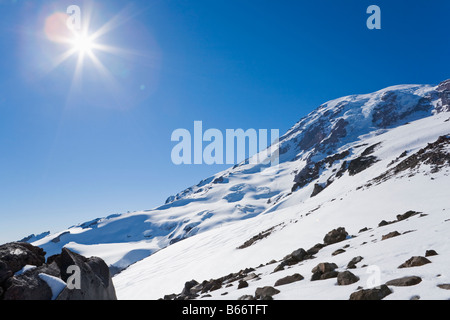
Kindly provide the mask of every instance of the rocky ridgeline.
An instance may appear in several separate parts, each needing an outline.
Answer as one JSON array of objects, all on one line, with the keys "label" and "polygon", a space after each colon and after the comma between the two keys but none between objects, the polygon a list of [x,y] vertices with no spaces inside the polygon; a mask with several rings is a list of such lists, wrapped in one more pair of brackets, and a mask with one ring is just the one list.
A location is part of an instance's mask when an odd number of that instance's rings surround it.
[{"label": "rocky ridgeline", "polygon": [[[15,242],[6,244],[0,246],[0,300],[117,300],[116,295],[108,267],[103,260],[97,257],[86,258],[63,247],[61,254],[52,256],[45,260],[45,253],[43,249],[24,242]],[[71,289],[66,284],[73,274],[72,269],[79,271],[78,283],[74,283],[75,287]]]},{"label": "rocky ridgeline", "polygon": [[[344,228],[340,227],[329,232],[324,236],[323,243],[319,243],[307,250],[301,248],[292,252],[279,261],[272,260],[264,265],[262,264],[256,268],[248,268],[217,279],[206,280],[200,283],[195,280],[188,281],[180,294],[172,294],[164,296],[161,300],[191,300],[191,299],[212,297],[211,292],[224,288],[232,287],[237,281],[237,290],[248,287],[250,281],[257,281],[261,279],[262,273],[257,273],[258,268],[278,263],[272,273],[278,272],[307,260],[314,259],[322,248],[357,236],[350,236]],[[357,264],[365,258],[358,256],[349,261],[344,271],[338,271],[338,266],[331,262],[319,262],[311,271],[310,282],[336,278],[336,285],[345,286],[360,282],[360,278],[349,270],[357,268]],[[393,279],[375,288],[364,289],[360,286],[350,295],[349,300],[380,300],[392,293],[391,287],[399,287],[414,286],[423,281],[419,276],[408,276],[403,278]],[[295,273],[279,279],[271,286],[257,287],[254,295],[243,295],[237,300],[272,300],[274,296],[280,293],[280,286],[304,280],[304,276]],[[428,258],[439,254],[435,250],[426,250],[425,257],[415,255],[397,267],[400,268],[411,268],[432,263]],[[423,217],[427,215],[414,211],[409,211],[403,214],[398,215],[394,221],[381,221],[378,228],[391,224],[400,222],[415,216]],[[395,231],[382,236],[381,241],[403,235]],[[450,284],[440,284],[437,288],[450,290]],[[332,256],[345,252],[343,248],[332,252]],[[362,228],[358,233],[367,232],[370,228]],[[411,299],[421,299],[418,295]],[[348,243],[344,248],[350,247]],[[227,295],[226,291],[222,295]]]}]

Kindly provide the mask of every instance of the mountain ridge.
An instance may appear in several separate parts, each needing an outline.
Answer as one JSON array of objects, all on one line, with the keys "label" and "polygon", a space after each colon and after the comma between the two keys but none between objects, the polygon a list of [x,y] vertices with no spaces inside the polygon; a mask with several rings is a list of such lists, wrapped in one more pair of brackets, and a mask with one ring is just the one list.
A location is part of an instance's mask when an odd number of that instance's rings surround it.
[{"label": "mountain ridge", "polygon": [[[154,209],[94,219],[57,233],[52,234],[32,243],[44,248],[49,256],[65,247],[86,256],[97,255],[103,258],[114,272],[118,272],[180,241],[205,232],[292,206],[297,200],[291,198],[295,193],[300,205],[312,197],[320,198],[325,189],[329,189],[338,180],[366,174],[372,165],[376,167],[387,161],[377,155],[378,144],[384,144],[376,139],[391,130],[425,118],[434,117],[449,111],[450,79],[435,86],[425,85],[405,85],[389,87],[371,94],[353,95],[329,101],[300,120],[282,136],[275,147],[279,149],[280,165],[274,168],[262,164],[252,165],[244,162],[208,178],[168,199],[166,203]],[[436,134],[426,138],[432,142]]]}]

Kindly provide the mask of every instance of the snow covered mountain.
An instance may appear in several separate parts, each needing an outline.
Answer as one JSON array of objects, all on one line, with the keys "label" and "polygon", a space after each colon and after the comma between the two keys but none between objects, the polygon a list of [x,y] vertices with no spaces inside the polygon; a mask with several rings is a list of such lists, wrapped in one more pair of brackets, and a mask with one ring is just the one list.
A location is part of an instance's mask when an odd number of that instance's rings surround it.
[{"label": "snow covered mountain", "polygon": [[[397,269],[400,264],[413,256],[420,256],[432,249],[439,253],[430,264],[418,268],[414,275],[421,278],[418,294],[423,298],[450,298],[450,292],[436,286],[450,283],[450,273],[446,270],[450,260],[449,178],[450,167],[450,79],[437,85],[405,85],[390,87],[370,94],[354,95],[327,102],[295,124],[276,144],[280,159],[279,166],[242,163],[201,181],[196,185],[168,198],[165,204],[152,210],[115,215],[82,223],[33,242],[44,249],[48,256],[61,252],[62,246],[86,256],[100,256],[117,275],[113,278],[119,299],[154,299],[182,291],[185,281],[221,279],[219,289],[211,291],[197,284],[206,299],[236,299],[242,296],[254,296],[257,288],[274,285],[277,279],[298,274],[305,278],[282,287],[274,298],[283,299],[348,298],[358,285],[365,289],[370,275],[365,268],[358,267],[354,272],[359,281],[344,288],[335,285],[336,278],[319,281],[309,280],[313,268],[321,262],[335,263],[337,272],[344,272],[349,261],[355,257],[364,257],[360,264],[379,268],[379,278],[390,280],[401,274],[410,275],[409,269]],[[329,231],[343,226],[348,234],[342,242],[319,246],[309,253],[309,258],[286,264],[287,256],[300,248],[314,248]],[[238,284],[222,277],[247,269],[247,287],[237,290]],[[388,298],[408,299],[413,295],[406,289],[398,287]],[[383,226],[378,226],[382,220],[387,221],[407,212],[418,213]],[[392,239],[384,237],[391,232],[396,235]]]}]

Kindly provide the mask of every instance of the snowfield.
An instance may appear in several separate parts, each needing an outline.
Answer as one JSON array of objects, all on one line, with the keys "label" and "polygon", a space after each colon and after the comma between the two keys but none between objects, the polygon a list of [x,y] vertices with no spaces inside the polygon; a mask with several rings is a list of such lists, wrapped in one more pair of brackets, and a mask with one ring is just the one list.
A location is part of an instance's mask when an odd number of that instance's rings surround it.
[{"label": "snowfield", "polygon": [[[408,276],[421,277],[420,283],[404,287],[389,285],[391,292],[385,299],[450,299],[450,291],[437,286],[450,283],[450,191],[450,108],[448,104],[450,80],[437,86],[405,85],[387,88],[371,94],[349,96],[328,102],[298,122],[279,140],[280,165],[275,167],[242,163],[208,178],[168,199],[164,205],[154,209],[96,219],[44,237],[32,244],[42,247],[49,257],[66,247],[85,256],[98,256],[104,259],[115,275],[113,280],[119,299],[158,299],[170,294],[180,295],[186,283],[194,279],[199,283],[220,278],[247,268],[253,269],[246,273],[248,286],[238,289],[238,281],[222,281],[220,288],[189,296],[198,299],[237,299],[245,295],[254,296],[256,289],[268,286],[274,287],[279,291],[273,299],[348,299],[353,292],[384,284],[391,280]],[[328,231],[344,227],[348,235],[345,240],[325,246],[308,258],[274,272],[275,268],[291,253],[300,248],[307,250],[322,242]],[[359,279],[356,283],[338,286],[336,277],[312,281],[312,269],[322,262],[335,263],[337,272],[350,271]],[[435,250],[438,254],[427,257],[430,263],[410,268],[397,268],[413,256],[425,256],[427,250]],[[276,280],[299,273],[304,280],[275,286]],[[418,213],[406,219],[379,227],[381,221],[395,222],[396,217],[411,210]],[[348,270],[347,264],[357,256],[363,257],[356,267]],[[397,235],[384,240],[381,239],[395,230]]]}]

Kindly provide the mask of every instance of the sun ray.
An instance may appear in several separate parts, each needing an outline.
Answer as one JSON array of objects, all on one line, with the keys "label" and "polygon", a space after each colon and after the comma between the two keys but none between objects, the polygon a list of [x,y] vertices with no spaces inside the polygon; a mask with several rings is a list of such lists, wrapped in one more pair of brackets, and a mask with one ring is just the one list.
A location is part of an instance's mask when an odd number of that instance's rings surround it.
[{"label": "sun ray", "polygon": [[139,14],[138,12],[133,13],[129,12],[131,11],[131,6],[128,6],[98,29],[92,34],[92,39],[95,40],[115,29],[119,27],[131,19],[135,16]]}]

